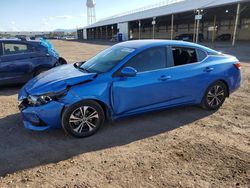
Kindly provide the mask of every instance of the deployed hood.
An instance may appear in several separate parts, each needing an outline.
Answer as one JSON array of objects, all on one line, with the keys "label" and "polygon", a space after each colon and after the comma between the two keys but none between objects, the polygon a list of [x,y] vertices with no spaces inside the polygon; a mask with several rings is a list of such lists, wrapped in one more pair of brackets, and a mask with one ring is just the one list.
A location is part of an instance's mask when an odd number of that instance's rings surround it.
[{"label": "deployed hood", "polygon": [[48,93],[56,93],[65,90],[67,87],[71,86],[85,82],[90,81],[94,79],[96,75],[96,73],[88,73],[81,71],[76,68],[75,68],[73,64],[68,64],[70,65],[65,65],[59,66],[39,75],[28,82],[24,87],[25,91],[30,95],[40,95]]}]

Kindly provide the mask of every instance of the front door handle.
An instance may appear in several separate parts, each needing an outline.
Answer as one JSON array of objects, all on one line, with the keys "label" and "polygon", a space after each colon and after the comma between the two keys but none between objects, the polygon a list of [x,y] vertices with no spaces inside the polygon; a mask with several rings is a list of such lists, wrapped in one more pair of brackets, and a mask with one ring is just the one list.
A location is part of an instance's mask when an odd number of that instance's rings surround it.
[{"label": "front door handle", "polygon": [[159,79],[161,81],[166,81],[172,78],[171,76],[162,75]]},{"label": "front door handle", "polygon": [[212,67],[206,67],[204,70],[204,72],[210,72],[214,70],[214,68]]}]

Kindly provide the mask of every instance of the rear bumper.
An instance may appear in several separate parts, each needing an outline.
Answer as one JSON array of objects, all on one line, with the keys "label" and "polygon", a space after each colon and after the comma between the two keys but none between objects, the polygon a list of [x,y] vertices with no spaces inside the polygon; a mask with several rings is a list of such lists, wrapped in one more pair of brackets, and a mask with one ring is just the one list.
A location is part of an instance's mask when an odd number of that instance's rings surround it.
[{"label": "rear bumper", "polygon": [[62,127],[61,126],[61,113],[65,105],[56,101],[53,101],[45,105],[36,107],[27,107],[22,110],[21,113],[23,119],[23,123],[25,128],[37,131],[42,131],[53,128],[53,129]]}]

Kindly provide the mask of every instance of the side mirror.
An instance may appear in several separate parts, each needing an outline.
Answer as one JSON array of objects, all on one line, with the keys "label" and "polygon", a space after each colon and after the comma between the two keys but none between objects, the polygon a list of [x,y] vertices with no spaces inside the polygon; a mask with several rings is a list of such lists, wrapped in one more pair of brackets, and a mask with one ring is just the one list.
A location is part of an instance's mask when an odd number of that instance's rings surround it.
[{"label": "side mirror", "polygon": [[121,71],[121,76],[128,77],[135,77],[137,73],[137,70],[131,67],[124,67]]}]

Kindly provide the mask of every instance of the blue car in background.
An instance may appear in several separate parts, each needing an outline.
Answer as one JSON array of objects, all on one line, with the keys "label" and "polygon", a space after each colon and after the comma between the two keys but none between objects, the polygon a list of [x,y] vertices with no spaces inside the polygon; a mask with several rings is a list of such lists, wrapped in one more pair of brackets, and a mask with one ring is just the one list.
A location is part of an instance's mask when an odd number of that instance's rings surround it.
[{"label": "blue car in background", "polygon": [[48,41],[43,39],[39,40],[22,40],[14,39],[16,40],[6,39],[0,39],[0,85],[17,84],[26,82],[37,75],[56,66],[67,63],[63,58],[59,57],[59,55]]},{"label": "blue car in background", "polygon": [[85,137],[94,134],[103,124],[106,119],[117,119],[142,113],[185,105],[201,105],[204,109],[211,110],[218,110],[228,96],[240,87],[241,77],[239,60],[232,56],[226,55],[200,45],[181,41],[153,40],[140,40],[120,43],[103,51],[86,62],[64,65],[41,74],[31,80],[20,90],[18,98],[19,102],[19,108],[22,114],[24,126],[29,129],[42,131],[47,129],[63,127],[66,132],[76,137]]}]

